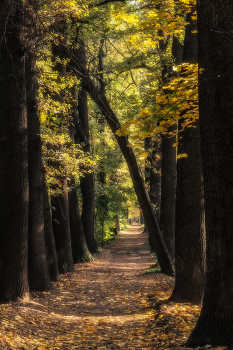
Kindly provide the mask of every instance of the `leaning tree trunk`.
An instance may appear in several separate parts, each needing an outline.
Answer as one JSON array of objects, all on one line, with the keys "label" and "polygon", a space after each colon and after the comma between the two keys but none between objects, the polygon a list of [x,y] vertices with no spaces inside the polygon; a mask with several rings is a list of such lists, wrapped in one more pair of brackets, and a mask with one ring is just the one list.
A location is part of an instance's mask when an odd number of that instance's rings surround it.
[{"label": "leaning tree trunk", "polygon": [[[178,159],[177,164],[177,181],[176,204],[176,227],[175,234],[176,240],[175,244],[176,266],[176,275],[175,286],[171,298],[172,300],[197,304],[201,303],[203,295],[204,283],[205,258],[204,249],[204,214],[203,191],[202,166],[201,160],[200,145],[199,124],[197,120],[194,126],[186,128],[179,134],[180,138],[178,142],[178,154],[182,154],[186,153],[188,157]],[[194,32],[196,29],[196,23],[192,18],[193,13],[196,9],[194,8],[191,13],[187,15],[187,20],[190,24],[186,26],[183,61],[190,63],[197,63],[197,36]],[[181,129],[182,118],[178,125]]]},{"label": "leaning tree trunk", "polygon": [[[94,173],[87,173],[80,178],[80,182],[83,201],[82,209],[82,213],[81,217],[86,240],[87,245],[90,252],[93,253],[97,252],[97,246],[95,238],[94,223],[95,200],[94,189]],[[90,152],[90,141],[89,130],[88,113],[87,98],[87,94],[86,90],[82,87],[78,95],[78,107],[79,123],[80,127],[76,129],[77,134],[81,128],[83,133],[79,133],[80,141],[85,143],[83,148],[85,152]],[[86,67],[86,58],[85,45],[83,41],[80,41],[80,45],[77,56],[78,59],[83,66]]]},{"label": "leaning tree trunk", "polygon": [[45,243],[47,262],[48,267],[51,281],[58,281],[59,279],[59,273],[58,266],[56,249],[55,244],[53,233],[52,221],[48,191],[46,184],[46,180],[44,175],[43,177],[43,187],[44,209],[44,229]]},{"label": "leaning tree trunk", "polygon": [[46,257],[44,233],[43,193],[42,168],[42,155],[40,131],[40,123],[37,102],[37,97],[38,89],[35,53],[31,52],[28,52],[26,58],[26,69],[27,91],[27,111],[28,133],[28,163],[29,185],[29,207],[28,238],[28,277],[30,290],[39,291],[48,290],[52,288],[51,284]]},{"label": "leaning tree trunk", "polygon": [[54,196],[51,197],[52,213],[52,219],[53,229],[57,255],[59,272],[62,273],[74,271],[74,267],[72,255],[71,237],[70,233],[69,210],[69,206],[68,195],[65,191],[62,195]]},{"label": "leaning tree trunk", "polygon": [[90,95],[93,100],[99,107],[115,137],[126,161],[137,197],[144,216],[146,226],[148,230],[151,242],[151,243],[156,253],[162,272],[172,275],[174,272],[170,256],[160,232],[156,218],[146,190],[141,171],[134,152],[128,141],[127,136],[119,136],[115,134],[122,127],[117,117],[111,108],[107,99],[95,85],[87,72],[71,53],[69,53],[72,60],[72,66],[78,77],[82,77],[82,85]]},{"label": "leaning tree trunk", "polygon": [[206,279],[204,293],[203,305],[198,322],[187,343],[189,347],[203,346],[207,344],[233,347],[233,256],[232,252],[233,242],[233,197],[232,193],[233,183],[233,120],[232,116],[233,106],[233,47],[232,43],[233,23],[233,2],[229,0],[221,2],[217,0],[203,0],[198,2],[197,10],[198,18],[198,60],[200,70],[199,75],[199,96],[201,151],[203,165],[206,235]]},{"label": "leaning tree trunk", "polygon": [[27,294],[29,290],[28,283],[27,263],[28,251],[28,166],[27,139],[27,122],[26,99],[25,60],[24,53],[20,49],[24,47],[22,27],[23,11],[23,1],[0,1],[0,50],[1,54],[0,65],[0,121],[1,125],[0,132],[0,217],[1,227],[0,250],[0,301],[12,300]]}]

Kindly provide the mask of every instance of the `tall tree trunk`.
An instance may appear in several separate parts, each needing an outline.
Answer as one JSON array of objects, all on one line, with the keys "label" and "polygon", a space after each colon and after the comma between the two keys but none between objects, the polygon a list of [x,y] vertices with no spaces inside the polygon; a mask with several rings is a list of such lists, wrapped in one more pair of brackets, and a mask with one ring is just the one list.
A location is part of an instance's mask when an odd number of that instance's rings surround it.
[{"label": "tall tree trunk", "polygon": [[117,117],[111,108],[106,97],[104,95],[95,85],[85,69],[80,64],[71,53],[72,62],[72,66],[78,77],[82,77],[82,86],[83,86],[100,109],[115,137],[127,163],[133,184],[141,209],[143,213],[146,225],[151,239],[151,243],[155,250],[162,272],[172,275],[174,272],[170,256],[160,232],[156,218],[148,195],[145,186],[139,166],[135,155],[128,141],[127,136],[119,136],[115,134],[122,127]]},{"label": "tall tree trunk", "polygon": [[69,208],[70,230],[71,234],[72,252],[73,260],[75,264],[80,262],[87,261],[92,261],[93,259],[88,249],[86,241],[83,227],[82,222],[79,211],[79,207],[77,193],[75,185],[75,181],[73,179],[73,187],[71,191],[70,191],[68,195],[69,199]]},{"label": "tall tree trunk", "polygon": [[[70,185],[72,188],[68,195],[69,201],[69,210],[70,228],[72,248],[72,252],[73,260],[75,264],[83,261],[92,261],[93,259],[87,245],[85,235],[81,218],[78,199],[76,186],[74,177],[71,181]],[[73,96],[75,103],[73,107],[73,123],[74,127],[70,131],[70,136],[75,144],[79,144],[81,142],[85,142],[86,139],[83,130],[82,126],[79,119],[77,107],[77,92],[76,87],[73,92]]]},{"label": "tall tree trunk", "polygon": [[73,271],[74,269],[72,254],[71,238],[70,231],[69,212],[69,208],[68,193],[62,194],[64,195],[52,196],[51,200],[52,210],[52,219],[53,229],[57,255],[59,272],[62,273]]},{"label": "tall tree trunk", "polygon": [[[161,197],[160,220],[160,228],[166,245],[173,261],[175,260],[175,221],[176,183],[176,149],[173,145],[176,141],[176,136],[170,137],[167,135],[162,135],[162,148],[161,177]],[[168,132],[176,132],[177,126],[175,123],[173,126],[169,128]]]},{"label": "tall tree trunk", "polygon": [[[94,173],[87,173],[82,177],[81,176],[80,181],[82,196],[83,200],[82,213],[81,217],[86,240],[87,245],[91,253],[95,253],[97,250],[97,246],[95,238],[94,225],[95,196],[94,195]],[[89,129],[88,114],[87,97],[87,93],[85,89],[81,88],[78,97],[78,105],[79,123],[83,133],[79,135],[81,140],[81,142],[85,142],[84,148],[83,148],[85,152],[90,152],[90,142]],[[77,56],[82,65],[86,68],[86,58],[85,45],[83,41],[80,41],[80,45]]]},{"label": "tall tree trunk", "polygon": [[197,10],[198,18],[198,56],[199,68],[203,70],[199,75],[199,96],[201,151],[203,166],[205,209],[207,266],[203,305],[198,322],[187,343],[191,347],[202,346],[207,344],[233,347],[233,256],[232,252],[233,242],[233,197],[232,193],[233,183],[233,120],[232,116],[233,106],[233,47],[232,43],[233,23],[233,2],[229,0],[222,2],[215,0],[203,0],[198,2]]},{"label": "tall tree trunk", "polygon": [[[175,233],[176,239],[175,245],[176,263],[176,276],[175,285],[171,299],[184,302],[191,302],[195,304],[200,304],[203,296],[204,282],[205,259],[204,248],[204,214],[203,191],[202,166],[201,160],[200,145],[199,125],[198,120],[193,127],[186,128],[180,135],[181,138],[178,143],[178,154],[186,153],[188,157],[178,159],[177,164],[176,220],[176,229]],[[187,20],[190,24],[186,26],[186,30],[184,44],[184,52],[183,61],[190,63],[197,63],[197,34],[193,33],[196,29],[196,23],[192,19],[193,13],[196,9],[194,8],[187,16]],[[181,127],[182,119],[179,124]]]},{"label": "tall tree trunk", "polygon": [[161,196],[161,144],[160,140],[156,140],[154,143],[151,158],[150,179],[150,190],[149,194],[151,202],[155,207],[155,212],[158,223],[159,225],[160,223],[160,218]]},{"label": "tall tree trunk", "polygon": [[28,187],[28,164],[27,141],[27,122],[26,99],[25,60],[24,54],[20,49],[24,47],[22,27],[23,11],[23,1],[0,1],[0,50],[1,54],[0,65],[0,75],[1,79],[0,88],[0,122],[1,126],[0,131],[0,217],[1,227],[0,250],[0,301],[11,300],[22,297],[29,292],[28,283],[27,263],[28,253],[28,204],[29,200]]},{"label": "tall tree trunk", "polygon": [[[173,132],[175,136],[161,135],[162,143],[161,180],[161,197],[160,220],[160,228],[164,238],[166,244],[173,261],[175,261],[175,215],[176,193],[176,147],[172,146],[176,143],[176,135],[177,125],[175,124],[169,128],[168,132]],[[183,48],[178,39],[174,35],[172,46],[172,52],[175,59],[175,63],[178,65],[182,63],[182,58]],[[162,72],[162,79],[164,84],[168,83],[169,76],[173,76],[175,74],[170,72],[170,66],[164,65]],[[161,50],[163,51],[167,47],[164,43],[165,39],[160,41]],[[170,93],[166,89],[164,89],[164,93]]]},{"label": "tall tree trunk", "polygon": [[59,279],[59,274],[58,267],[57,256],[54,238],[53,233],[52,220],[49,201],[48,190],[46,184],[45,175],[43,178],[43,187],[44,209],[44,229],[45,243],[47,262],[50,277],[51,281],[58,281]]},{"label": "tall tree trunk", "polygon": [[27,91],[27,111],[28,133],[28,163],[29,185],[29,211],[28,234],[28,272],[29,286],[31,290],[40,291],[51,289],[51,285],[47,263],[46,257],[44,233],[43,193],[42,170],[42,156],[40,130],[40,123],[37,102],[37,97],[38,89],[35,53],[28,51],[26,58],[26,69]]}]

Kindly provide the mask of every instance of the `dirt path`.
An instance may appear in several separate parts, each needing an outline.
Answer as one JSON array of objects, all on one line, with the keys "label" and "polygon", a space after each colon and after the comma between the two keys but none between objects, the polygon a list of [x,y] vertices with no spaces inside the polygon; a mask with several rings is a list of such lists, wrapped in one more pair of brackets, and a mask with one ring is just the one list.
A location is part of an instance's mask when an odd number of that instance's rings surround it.
[{"label": "dirt path", "polygon": [[32,299],[20,302],[2,305],[2,333],[0,333],[0,349],[122,349],[153,349],[150,342],[150,322],[152,317],[145,307],[147,297],[152,291],[155,275],[141,273],[154,263],[152,256],[145,244],[146,236],[141,231],[140,226],[135,224],[130,227],[128,232],[123,232],[119,234],[118,238],[108,249],[104,249],[98,257],[98,262],[78,264],[74,273],[63,275],[60,282],[54,284],[55,288],[51,292],[34,293]]}]

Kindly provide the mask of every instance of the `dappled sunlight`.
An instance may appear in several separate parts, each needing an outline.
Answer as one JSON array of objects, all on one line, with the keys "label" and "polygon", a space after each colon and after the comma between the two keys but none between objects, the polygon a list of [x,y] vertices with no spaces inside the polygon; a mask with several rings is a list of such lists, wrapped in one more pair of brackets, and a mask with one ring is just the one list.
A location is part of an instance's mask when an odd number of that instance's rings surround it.
[{"label": "dappled sunlight", "polygon": [[[21,349],[88,349],[98,348],[109,349],[135,349],[152,348],[152,338],[148,328],[153,321],[154,313],[146,308],[147,296],[151,291],[154,276],[149,277],[141,273],[153,263],[153,258],[145,244],[147,239],[146,235],[141,233],[141,228],[138,224],[130,227],[130,232],[121,232],[117,240],[106,249],[102,251],[97,262],[77,264],[74,272],[62,275],[60,281],[53,284],[53,289],[49,291],[32,293],[31,299],[27,299],[4,305],[2,312],[3,328],[0,334],[0,343],[4,348]],[[14,327],[14,338],[12,331]]]}]

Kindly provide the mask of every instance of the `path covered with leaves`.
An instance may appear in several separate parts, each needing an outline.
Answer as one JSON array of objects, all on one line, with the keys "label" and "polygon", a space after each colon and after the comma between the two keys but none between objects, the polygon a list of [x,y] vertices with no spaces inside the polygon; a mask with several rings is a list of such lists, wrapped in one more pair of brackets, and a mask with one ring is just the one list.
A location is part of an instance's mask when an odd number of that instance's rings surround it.
[{"label": "path covered with leaves", "polygon": [[153,257],[145,243],[147,239],[146,235],[142,233],[139,225],[132,225],[127,232],[120,233],[118,239],[98,256],[98,261],[76,265],[74,273],[68,273],[62,276],[59,282],[53,284],[54,289],[48,292],[32,294],[30,299],[0,305],[1,316],[0,341],[0,349],[94,349],[179,349],[186,339],[194,325],[200,309],[189,305],[165,304],[158,307],[158,301],[168,298],[173,286],[174,280],[160,273],[143,273],[155,264]]}]

